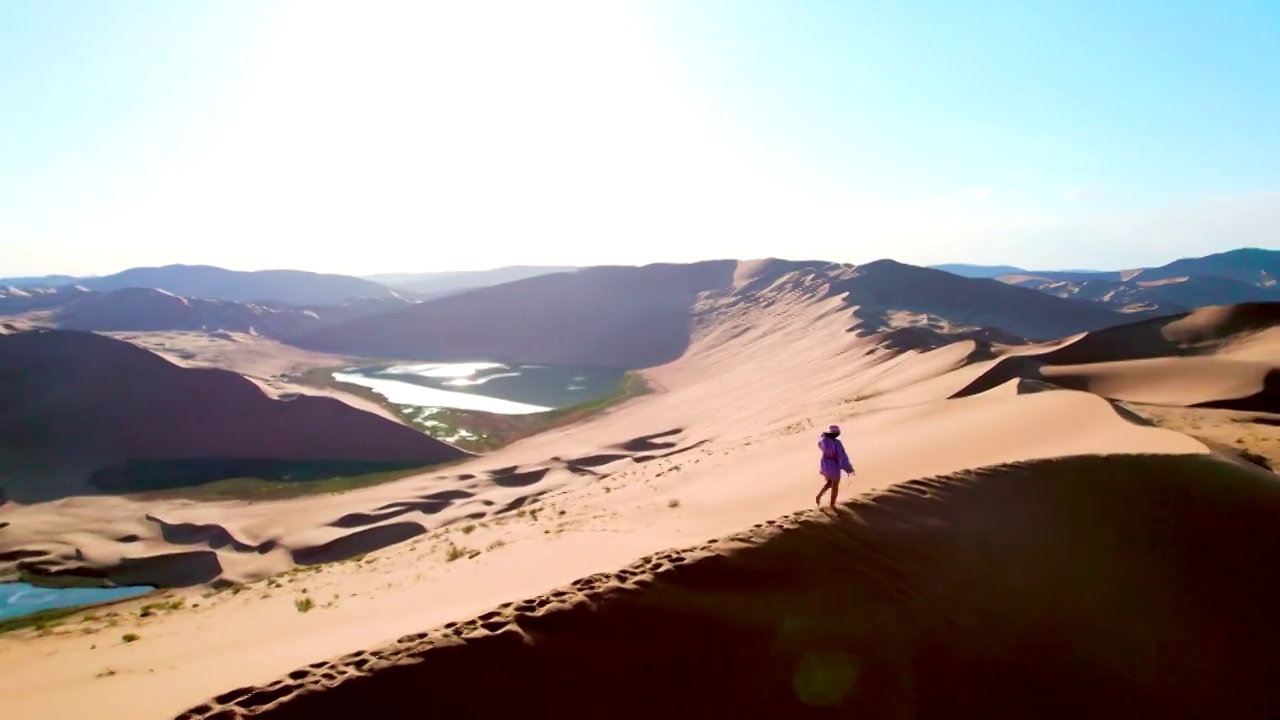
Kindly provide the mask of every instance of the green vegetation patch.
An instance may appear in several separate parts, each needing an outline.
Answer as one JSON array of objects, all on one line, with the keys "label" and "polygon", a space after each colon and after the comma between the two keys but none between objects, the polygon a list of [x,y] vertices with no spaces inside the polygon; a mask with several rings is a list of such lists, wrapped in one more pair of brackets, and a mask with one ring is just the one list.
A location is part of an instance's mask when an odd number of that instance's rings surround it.
[{"label": "green vegetation patch", "polygon": [[63,624],[67,618],[83,611],[84,607],[72,607],[70,608],[54,608],[0,621],[0,633],[8,632],[26,628],[30,628],[39,632],[43,632]]}]

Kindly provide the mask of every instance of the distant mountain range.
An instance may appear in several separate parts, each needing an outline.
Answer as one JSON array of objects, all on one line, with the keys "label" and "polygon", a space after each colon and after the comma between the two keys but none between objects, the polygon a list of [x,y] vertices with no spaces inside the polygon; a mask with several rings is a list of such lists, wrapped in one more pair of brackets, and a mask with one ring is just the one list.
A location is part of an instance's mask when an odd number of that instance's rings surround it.
[{"label": "distant mountain range", "polygon": [[[996,278],[1003,275],[1014,274],[1024,274],[1030,272],[1022,268],[1008,265],[982,265],[958,263],[952,263],[927,266],[931,269],[940,270],[965,277],[974,278]],[[1103,271],[1091,270],[1072,270],[1053,271],[1062,273],[1085,274],[1098,273]]]},{"label": "distant mountain range", "polygon": [[1015,266],[1003,265],[979,265],[959,263],[952,263],[927,266],[931,269],[939,270],[968,278],[994,278],[1002,275],[1028,272],[1023,269]]},{"label": "distant mountain range", "polygon": [[[66,275],[0,280],[0,317],[37,313],[26,320],[49,327],[109,331],[190,330],[255,332],[317,349],[384,355],[424,356],[447,346],[459,353],[496,353],[507,358],[518,337],[521,349],[547,342],[546,353],[619,362],[666,357],[683,346],[682,331],[672,330],[650,354],[630,351],[628,328],[645,317],[664,324],[686,318],[696,293],[723,290],[729,281],[716,263],[660,264],[641,267],[510,266],[489,271],[376,275],[363,278],[288,270],[241,272],[206,266],[175,265],[133,269],[105,277],[72,279],[53,288],[39,287],[41,280],[67,281]],[[923,268],[896,263],[892,273],[875,263],[853,266],[814,261],[797,264],[828,275],[837,267],[858,267],[857,295],[865,307],[913,309],[970,327],[987,327],[1027,337],[1054,336],[1096,324],[1077,317],[1051,331],[1040,321],[1025,323],[989,312],[963,298],[1003,297],[1004,290],[954,286],[953,278],[994,283],[1078,303],[1103,311],[1142,315],[1178,313],[1209,305],[1280,301],[1280,251],[1250,248],[1179,260],[1158,267],[1108,271],[1078,270],[1028,271],[1017,267],[952,264]],[[494,345],[463,337],[478,322],[503,329],[513,340]],[[601,335],[586,334],[614,351],[573,349],[572,328],[598,325]],[[1028,294],[1003,299],[1037,308],[1043,304]],[[929,304],[944,288],[954,292],[955,303]],[[562,328],[549,331],[547,312],[555,315]],[[534,341],[537,327],[552,334]],[[924,294],[919,283],[936,285]]]},{"label": "distant mountain range", "polygon": [[481,287],[485,287],[542,275],[577,271],[579,267],[563,266],[508,266],[489,270],[423,273],[399,273],[370,275],[363,278],[400,290],[406,290],[428,297],[436,297]]},{"label": "distant mountain range", "polygon": [[1158,267],[1108,271],[1071,270],[1031,271],[1011,266],[985,266],[954,264],[934,267],[965,277],[990,277],[1006,283],[1064,298],[1105,304],[1123,312],[1151,314],[1171,314],[1209,305],[1280,301],[1280,251],[1255,248],[1244,248],[1196,258],[1183,258]]}]

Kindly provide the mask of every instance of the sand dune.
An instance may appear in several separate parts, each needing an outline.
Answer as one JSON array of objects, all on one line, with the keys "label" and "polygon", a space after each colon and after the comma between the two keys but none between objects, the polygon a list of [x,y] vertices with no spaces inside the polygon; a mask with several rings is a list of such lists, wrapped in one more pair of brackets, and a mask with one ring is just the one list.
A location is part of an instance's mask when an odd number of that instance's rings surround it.
[{"label": "sand dune", "polygon": [[1134,273],[1132,277],[1145,281],[1152,281],[1190,276],[1206,276],[1231,279],[1262,287],[1273,287],[1280,274],[1280,250],[1257,248],[1241,248],[1196,258],[1187,258],[1176,260],[1160,267],[1143,269]]},{"label": "sand dune", "polygon": [[40,311],[48,311],[89,294],[88,290],[75,286],[59,288],[41,288],[0,287],[0,315],[11,316]]},{"label": "sand dune", "polygon": [[302,394],[331,397],[359,409],[402,423],[404,418],[398,417],[384,406],[361,397],[329,388],[323,389],[297,382],[294,376],[316,369],[343,367],[360,361],[356,358],[309,352],[255,334],[227,332],[179,332],[105,332],[101,334],[129,342],[157,354],[182,367],[223,369],[238,373],[253,382],[271,397],[284,397]]},{"label": "sand dune", "polygon": [[810,293],[810,300],[840,296],[862,334],[894,330],[906,323],[946,332],[961,331],[1011,338],[1026,337],[1045,339],[1122,322],[1124,317],[1103,308],[1079,304],[990,280],[977,280],[885,260],[854,266],[823,262],[768,259],[741,263],[730,261],[623,268],[601,267],[532,278],[431,301],[356,323],[346,323],[289,339],[292,344],[317,351],[367,355],[439,359],[516,358],[520,361],[643,368],[675,361],[691,346],[691,316],[695,325],[708,302],[770,305],[780,297],[779,288]]},{"label": "sand dune", "polygon": [[996,348],[980,343],[950,345],[920,357],[916,365],[931,363],[954,369],[929,381],[934,391],[951,391],[948,397],[959,398],[985,393],[1014,379],[1045,381],[1061,387],[1084,391],[1113,399],[1162,405],[1211,407],[1262,412],[1280,412],[1280,303],[1202,308],[1196,311],[1085,333],[1053,344]]},{"label": "sand dune", "polygon": [[[1265,708],[1269,657],[1242,640],[1260,602],[1274,605],[1266,552],[1275,518],[1274,476],[1217,458],[1207,442],[1152,425],[1115,401],[1015,373],[977,393],[956,394],[1010,360],[1037,362],[1048,354],[1091,342],[1083,332],[1050,344],[1006,345],[975,336],[930,350],[939,335],[962,332],[988,309],[972,304],[950,319],[888,300],[852,306],[837,286],[858,280],[858,268],[763,261],[732,266],[722,288],[693,297],[680,358],[644,372],[659,391],[573,426],[530,437],[486,457],[384,485],[290,501],[201,503],[88,497],[0,509],[0,554],[58,570],[209,586],[173,592],[188,603],[180,611],[80,621],[42,636],[0,636],[0,693],[21,717],[172,717],[211,698],[198,715],[226,717],[317,688],[271,711],[304,716],[324,697],[333,712],[490,714],[512,709],[622,715],[720,708],[729,714],[804,713],[791,681],[799,671],[809,701],[844,687],[843,709],[870,717],[934,717],[941,702],[955,715],[1053,715],[1049,699],[1088,717],[1104,701],[1153,716],[1204,715],[1203,697],[1216,693],[1223,716]],[[1215,311],[1170,330],[1165,361],[1256,358],[1270,342],[1266,321],[1249,321],[1250,332],[1221,332],[1236,315]],[[818,430],[841,422],[858,475],[842,491],[853,503],[838,519],[778,518],[813,505]],[[920,350],[891,346],[901,312],[924,320]],[[1172,680],[1173,689],[1151,690],[1157,676]],[[1020,316],[1025,323],[1064,300]],[[424,633],[451,622],[457,633]]]},{"label": "sand dune", "polygon": [[1105,305],[1122,312],[1141,314],[1171,314],[1205,306],[1280,301],[1280,291],[1272,287],[1262,287],[1242,281],[1211,276],[1175,277],[1145,281],[1142,273],[1130,281],[1098,279],[1077,281],[1052,279],[1030,275],[1011,275],[998,278],[1003,282],[1040,291],[1057,297]]},{"label": "sand dune", "polygon": [[0,451],[4,453],[3,482],[12,498],[24,502],[50,499],[86,491],[86,482],[117,489],[141,489],[122,482],[121,463],[152,460],[336,460],[424,464],[464,458],[467,454],[402,425],[356,409],[331,398],[301,396],[287,400],[273,400],[247,379],[226,370],[182,368],[134,345],[95,334],[70,331],[36,331],[0,336]]},{"label": "sand dune", "polygon": [[291,339],[291,343],[310,350],[372,356],[444,360],[484,358],[551,364],[644,367],[676,360],[687,348],[690,308],[699,292],[729,286],[736,264],[731,260],[681,265],[662,264],[642,267],[594,267],[567,274],[544,275],[430,300],[410,308],[328,328]]},{"label": "sand dune", "polygon": [[1015,268],[1013,272],[1000,276],[1004,281],[1017,283],[1032,278],[1055,281],[1082,282],[1102,280],[1124,283],[1135,281],[1151,283],[1184,278],[1222,278],[1260,287],[1273,287],[1280,274],[1280,250],[1256,248],[1239,248],[1234,250],[1197,257],[1179,259],[1159,267],[1137,268],[1115,271],[1090,271],[1078,270],[1056,271],[1027,271]]},{"label": "sand dune", "polygon": [[1280,595],[1280,571],[1270,559],[1280,536],[1280,481],[1209,458],[1116,456],[1063,458],[911,481],[846,505],[831,516],[809,511],[700,546],[646,556],[621,571],[590,576],[547,594],[511,603],[435,632],[405,636],[393,644],[304,667],[273,683],[229,691],[179,718],[252,716],[282,719],[371,714],[386,718],[419,717],[426,697],[433,713],[471,716],[549,716],[572,708],[628,717],[667,713],[739,716],[922,718],[1037,717],[1269,717],[1280,710],[1274,675],[1280,668],[1280,628],[1271,619]]},{"label": "sand dune", "polygon": [[981,328],[993,328],[1024,338],[1047,340],[1078,332],[1103,328],[1123,322],[1123,317],[1104,307],[1071,302],[989,279],[966,278],[942,271],[918,267],[890,260],[881,260],[856,267],[854,271],[832,282],[829,292],[846,296],[847,304],[858,307],[858,316],[866,321],[876,319],[881,327],[888,325],[886,313],[894,310],[938,316],[952,324]]},{"label": "sand dune", "polygon": [[[486,471],[447,474],[336,497],[316,497],[273,502],[145,503],[123,498],[72,498],[9,512],[7,534],[0,537],[0,558],[17,559],[26,570],[45,576],[72,575],[107,578],[119,584],[148,584],[166,587],[254,582],[294,567],[341,561],[409,540],[436,528],[511,515],[543,496],[581,481],[600,480],[619,470],[697,450],[703,442],[682,442],[680,428],[663,433],[629,439],[580,457],[558,458],[541,464],[498,467]],[[200,552],[205,560],[196,568],[172,561],[174,552],[188,557]]]},{"label": "sand dune", "polygon": [[102,332],[165,332],[186,331],[246,333],[278,338],[294,336],[308,331],[411,305],[413,301],[397,296],[362,298],[331,305],[295,306],[183,297],[161,289],[130,287],[102,292],[89,291],[77,286],[54,289],[0,289],[0,316],[13,320],[20,318],[53,328]]},{"label": "sand dune", "polygon": [[1142,360],[1084,365],[1045,366],[1040,369],[1042,378],[1066,387],[1079,389],[1116,399],[1164,405],[1212,407],[1273,412],[1280,410],[1280,367],[1274,364],[1247,362],[1214,358],[1185,358],[1174,361],[1164,360]]}]

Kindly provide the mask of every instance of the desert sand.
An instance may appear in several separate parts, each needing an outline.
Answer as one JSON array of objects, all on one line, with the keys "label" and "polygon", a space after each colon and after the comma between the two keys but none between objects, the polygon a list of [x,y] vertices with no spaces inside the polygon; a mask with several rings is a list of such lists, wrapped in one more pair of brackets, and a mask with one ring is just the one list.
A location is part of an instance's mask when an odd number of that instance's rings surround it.
[{"label": "desert sand", "polygon": [[[1272,608],[1280,601],[1280,573],[1269,559],[1280,531],[1280,481],[1225,448],[1161,426],[1118,403],[1120,394],[1177,403],[1264,400],[1280,347],[1267,322],[1243,323],[1228,309],[1161,353],[1150,349],[1150,328],[1115,332],[1097,359],[1083,352],[1089,333],[1042,345],[997,345],[975,337],[933,349],[884,349],[882,332],[854,333],[859,316],[822,275],[741,263],[726,291],[704,295],[695,308],[688,347],[676,361],[645,371],[659,392],[443,471],[370,488],[285,502],[137,502],[120,498],[80,498],[0,509],[0,558],[40,552],[42,561],[128,567],[134,581],[161,583],[183,607],[140,614],[144,599],[43,631],[0,635],[0,697],[14,717],[187,717],[462,714],[680,714],[705,711],[894,717],[1100,716],[1140,712],[1161,717],[1263,717],[1280,710]],[[844,484],[839,512],[815,510],[818,431],[839,422],[858,475]],[[1130,364],[1129,375],[1098,371],[1078,390],[1060,388],[1044,367],[1084,374],[1096,362]],[[178,559],[195,551],[217,572],[193,582]],[[1234,385],[1207,361],[1240,363],[1257,371]],[[1179,392],[1156,385],[1154,360],[1179,369]]]}]

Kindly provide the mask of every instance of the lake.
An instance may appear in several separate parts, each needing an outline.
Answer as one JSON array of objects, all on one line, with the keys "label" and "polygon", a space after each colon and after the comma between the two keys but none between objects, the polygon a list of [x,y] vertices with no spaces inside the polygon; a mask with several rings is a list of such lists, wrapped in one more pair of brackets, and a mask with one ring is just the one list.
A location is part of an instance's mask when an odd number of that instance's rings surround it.
[{"label": "lake", "polygon": [[363,386],[381,395],[393,404],[437,408],[445,408],[508,415],[526,415],[564,408],[615,393],[621,388],[626,371],[620,369],[530,365],[512,365],[483,362],[465,363],[410,363],[345,369],[332,375],[335,381]]},{"label": "lake", "polygon": [[69,608],[125,599],[145,594],[156,588],[146,586],[131,586],[112,588],[43,588],[24,583],[0,583],[0,620],[6,620],[42,611],[58,608]]}]

